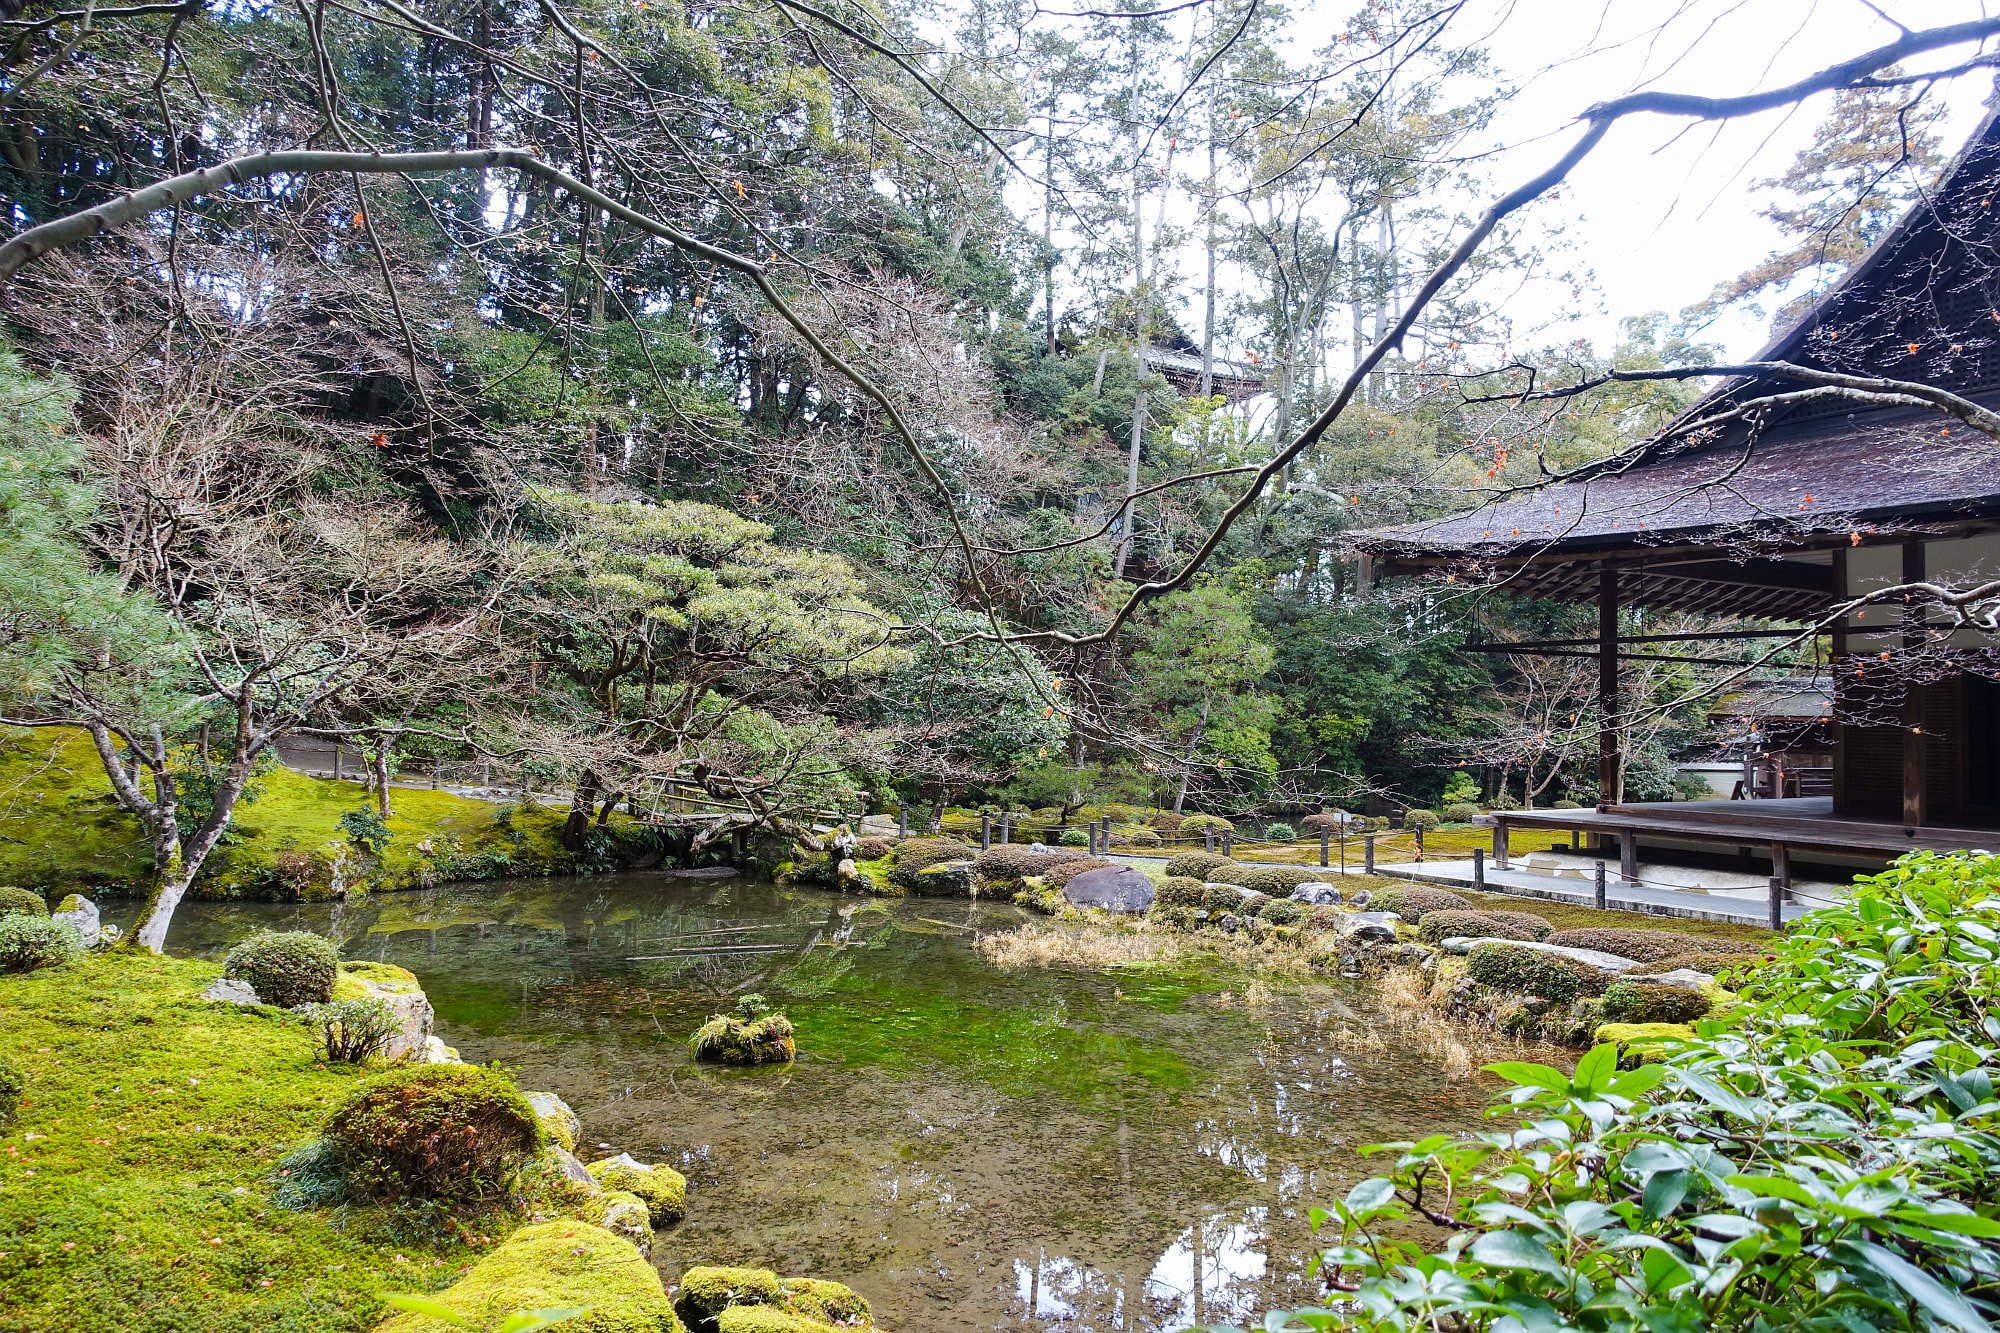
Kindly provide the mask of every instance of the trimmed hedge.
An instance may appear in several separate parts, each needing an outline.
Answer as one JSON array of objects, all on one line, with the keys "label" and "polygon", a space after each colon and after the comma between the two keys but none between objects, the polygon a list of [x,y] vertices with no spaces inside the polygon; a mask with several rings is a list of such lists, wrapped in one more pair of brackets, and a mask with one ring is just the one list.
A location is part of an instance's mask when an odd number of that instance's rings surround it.
[{"label": "trimmed hedge", "polygon": [[1706,1016],[1712,1009],[1712,1002],[1699,992],[1676,986],[1630,979],[1619,979],[1607,988],[1604,998],[1604,1016],[1607,1021],[1618,1023],[1688,1023]]},{"label": "trimmed hedge", "polygon": [[897,844],[895,852],[895,866],[897,871],[911,875],[935,863],[974,859],[979,854],[972,847],[952,839],[913,838]]},{"label": "trimmed hedge", "polygon": [[1168,860],[1164,873],[1169,877],[1184,877],[1205,880],[1210,878],[1210,872],[1219,867],[1236,864],[1228,858],[1203,851],[1192,851],[1179,854]]},{"label": "trimmed hedge", "polygon": [[1603,995],[1613,978],[1573,960],[1539,950],[1515,948],[1500,940],[1475,945],[1468,961],[1468,974],[1473,980],[1497,990],[1537,996],[1560,1004],[1583,996]]},{"label": "trimmed hedge", "polygon": [[1264,923],[1272,925],[1286,925],[1295,923],[1306,916],[1308,910],[1304,904],[1282,899],[1267,902],[1258,916]]},{"label": "trimmed hedge", "polygon": [[1235,831],[1235,826],[1226,819],[1217,816],[1199,815],[1186,816],[1177,830],[1178,837],[1199,837],[1210,831],[1220,834]]},{"label": "trimmed hedge", "polygon": [[1234,862],[1226,862],[1209,870],[1206,876],[1209,882],[1236,885],[1275,897],[1286,897],[1300,884],[1320,879],[1324,871],[1293,866],[1252,865]]},{"label": "trimmed hedge", "polygon": [[17,913],[0,917],[0,972],[27,972],[71,962],[85,953],[82,938],[75,926],[43,917]]},{"label": "trimmed hedge", "polygon": [[1468,803],[1455,803],[1444,808],[1442,815],[1444,823],[1469,824],[1474,822],[1481,813],[1478,806]]},{"label": "trimmed hedge", "polygon": [[340,957],[332,943],[319,935],[304,931],[284,932],[259,931],[233,948],[225,959],[224,977],[249,982],[262,1003],[288,1009],[299,1005],[325,1003],[332,999],[334,984],[339,973]]},{"label": "trimmed hedge", "polygon": [[1060,890],[1073,878],[1089,870],[1105,868],[1114,863],[1108,861],[1087,856],[1082,858],[1059,863],[1042,872],[1040,877],[1048,888]]},{"label": "trimmed hedge", "polygon": [[1404,812],[1402,818],[1402,827],[1407,830],[1435,831],[1440,828],[1442,822],[1436,812],[1425,809],[1412,809]]},{"label": "trimmed hedge", "polygon": [[1197,908],[1202,906],[1206,893],[1204,882],[1194,878],[1175,876],[1167,876],[1157,885],[1153,911],[1158,912],[1173,908]]},{"label": "trimmed hedge", "polygon": [[43,917],[50,916],[50,909],[42,894],[15,886],[0,886],[0,917],[16,914]]},{"label": "trimmed hedge", "polygon": [[1087,858],[1088,853],[1066,848],[1053,848],[1038,852],[1025,845],[1004,845],[994,847],[976,857],[975,865],[981,879],[990,883],[1006,883],[1041,874],[1056,864]]},{"label": "trimmed hedge", "polygon": [[511,1081],[496,1071],[467,1063],[403,1067],[357,1085],[329,1114],[323,1132],[357,1193],[379,1199],[436,1199],[466,1201],[493,1198],[505,1193],[519,1169],[545,1147],[545,1133],[535,1111]]},{"label": "trimmed hedge", "polygon": [[1065,828],[1060,834],[1057,841],[1060,846],[1067,848],[1085,848],[1089,846],[1092,836],[1088,830],[1083,828]]},{"label": "trimmed hedge", "polygon": [[1472,905],[1467,899],[1452,891],[1436,887],[1413,886],[1385,890],[1371,898],[1371,910],[1394,912],[1413,924],[1427,914],[1439,911],[1472,911]]},{"label": "trimmed hedge", "polygon": [[1717,977],[1719,981],[1725,973],[1734,970],[1747,970],[1763,962],[1765,958],[1759,954],[1704,952],[1678,955],[1642,965],[1627,972],[1625,976],[1634,977],[1662,974],[1684,968]]},{"label": "trimmed hedge", "polygon": [[1269,899],[1248,899],[1224,882],[1218,882],[1205,888],[1201,905],[1217,917],[1225,913],[1231,913],[1244,918],[1255,916],[1263,903]]},{"label": "trimmed hedge", "polygon": [[1121,832],[1114,829],[1112,836],[1113,846],[1159,847],[1164,845],[1161,835],[1150,828],[1140,828]]},{"label": "trimmed hedge", "polygon": [[1153,816],[1150,822],[1152,828],[1161,834],[1171,836],[1176,834],[1184,822],[1184,816],[1170,812],[1161,812]]},{"label": "trimmed hedge", "polygon": [[1554,930],[1552,924],[1544,917],[1530,912],[1507,910],[1490,910],[1483,914],[1522,933],[1528,938],[1538,942],[1547,940]]},{"label": "trimmed hedge", "polygon": [[1494,915],[1476,912],[1446,910],[1427,913],[1417,923],[1419,939],[1434,945],[1448,938],[1530,940],[1529,934],[1497,919]]},{"label": "trimmed hedge", "polygon": [[1314,834],[1324,831],[1338,835],[1347,823],[1340,814],[1332,812],[1324,812],[1307,816],[1299,821],[1299,828]]},{"label": "trimmed hedge", "polygon": [[1698,952],[1717,953],[1756,953],[1761,946],[1725,939],[1654,930],[1597,927],[1568,929],[1551,934],[1545,942],[1558,946],[1591,949],[1646,963]]}]

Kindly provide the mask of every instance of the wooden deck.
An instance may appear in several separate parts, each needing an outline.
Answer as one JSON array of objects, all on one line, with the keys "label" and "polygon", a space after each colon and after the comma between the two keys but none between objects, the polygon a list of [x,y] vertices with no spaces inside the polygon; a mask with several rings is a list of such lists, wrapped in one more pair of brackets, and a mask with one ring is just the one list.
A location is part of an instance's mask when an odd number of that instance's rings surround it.
[{"label": "wooden deck", "polygon": [[1637,848],[1640,840],[1714,844],[1769,851],[1775,876],[1789,885],[1792,855],[1822,853],[1889,861],[1911,850],[1926,849],[1946,852],[2000,850],[2000,830],[1927,827],[1906,828],[1898,824],[1834,818],[1830,796],[1747,801],[1728,800],[1621,804],[1602,812],[1593,809],[1513,811],[1495,814],[1494,862],[1499,869],[1507,866],[1507,830],[1524,828],[1572,831],[1617,840],[1623,880],[1636,883]]}]

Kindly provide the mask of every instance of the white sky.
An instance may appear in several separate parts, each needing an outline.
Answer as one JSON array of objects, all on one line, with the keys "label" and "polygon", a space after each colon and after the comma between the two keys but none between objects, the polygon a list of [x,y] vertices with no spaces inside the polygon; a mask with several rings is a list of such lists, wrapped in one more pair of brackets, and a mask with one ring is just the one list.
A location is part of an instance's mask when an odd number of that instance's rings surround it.
[{"label": "white sky", "polygon": [[[1781,236],[1758,212],[1779,196],[1753,183],[1781,174],[1829,110],[1830,94],[1793,107],[1715,125],[1649,115],[1626,119],[1574,173],[1559,196],[1544,200],[1523,216],[1540,227],[1560,226],[1569,252],[1549,269],[1588,269],[1596,281],[1578,302],[1567,283],[1535,282],[1503,294],[1521,350],[1583,337],[1608,351],[1620,318],[1656,310],[1678,312],[1780,247]],[[1776,86],[1894,40],[1896,28],[1862,0],[1472,0],[1447,31],[1448,44],[1485,47],[1504,81],[1519,89],[1477,148],[1490,149],[1484,192],[1460,201],[1468,213],[1537,173],[1575,139],[1577,114],[1592,104],[1643,88],[1703,95],[1733,95]],[[1940,85],[1932,93],[1950,112],[1938,129],[1945,152],[1954,152],[1975,124],[1994,82],[1984,71]],[[1345,27],[1358,0],[1291,0],[1293,59],[1301,59]],[[1881,11],[1912,27],[1933,27],[1985,16],[2000,0],[1875,0]],[[1716,323],[1705,334],[1733,356],[1752,354],[1765,340],[1767,321],[1739,313]],[[1183,326],[1198,337],[1200,254],[1190,249],[1177,257]],[[1017,180],[1008,189],[1019,214],[1038,224],[1041,192]],[[1912,70],[1944,68],[1972,54],[1969,45],[1916,58]],[[1194,221],[1195,200],[1175,199],[1168,215],[1183,226]],[[1395,0],[1407,16],[1415,0]]]}]

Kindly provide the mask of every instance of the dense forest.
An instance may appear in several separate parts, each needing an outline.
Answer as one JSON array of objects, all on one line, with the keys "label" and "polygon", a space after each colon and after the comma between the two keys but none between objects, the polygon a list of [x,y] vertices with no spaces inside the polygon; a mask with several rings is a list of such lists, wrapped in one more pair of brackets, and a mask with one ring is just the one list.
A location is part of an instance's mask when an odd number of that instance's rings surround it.
[{"label": "dense forest", "polygon": [[[1506,395],[1537,377],[1710,362],[1703,323],[1722,307],[1799,300],[1841,272],[1939,168],[1931,105],[1893,83],[1835,91],[1813,145],[1771,190],[1773,220],[1798,243],[1685,313],[1634,315],[1615,347],[1548,343],[1504,299],[1527,279],[1588,291],[1589,274],[1567,271],[1562,225],[1507,217],[1416,298],[1493,180],[1478,138],[1512,90],[1443,9],[1366,4],[1320,43],[1260,0],[1061,17],[983,0],[952,10],[650,1],[565,7],[512,1],[28,9],[12,20],[0,172],[13,217],[0,524],[10,717],[84,725],[168,872],[201,860],[280,739],[307,734],[360,744],[383,782],[405,756],[487,756],[575,799],[569,841],[642,780],[668,775],[748,803],[774,823],[827,806],[1071,808],[1089,800],[1267,817],[1458,798],[1545,803],[1595,792],[1592,682],[1458,645],[1569,629],[1577,607],[1366,586],[1345,534],[1460,509],[1644,439],[1701,392],[1688,382],[1621,383],[1545,410]],[[1676,707],[1628,708],[1626,792],[1667,798],[1707,708],[1684,668],[1659,668],[1629,687]],[[35,225],[80,218],[92,242],[35,258]]]}]

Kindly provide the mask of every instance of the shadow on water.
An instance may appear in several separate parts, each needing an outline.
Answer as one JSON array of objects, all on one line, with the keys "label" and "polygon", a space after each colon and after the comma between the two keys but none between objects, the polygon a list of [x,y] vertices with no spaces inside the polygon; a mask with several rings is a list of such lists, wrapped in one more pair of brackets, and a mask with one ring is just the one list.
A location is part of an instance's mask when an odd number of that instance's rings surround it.
[{"label": "shadow on water", "polygon": [[[1357,1146],[1476,1126],[1493,1090],[1481,1079],[1453,1078],[1405,1043],[1340,1040],[1375,1023],[1367,987],[1311,985],[1252,1005],[1226,991],[1244,979],[1168,969],[996,971],[973,947],[980,934],[1019,926],[1017,908],[952,900],[863,900],[748,881],[633,877],[484,883],[328,905],[186,904],[175,919],[173,951],[215,957],[253,928],[310,929],[337,939],[347,956],[384,959],[415,971],[436,1006],[438,1033],[467,1059],[519,1067],[522,1086],[556,1091],[582,1115],[586,1155],[609,1148],[678,1165],[690,1178],[688,1220],[658,1238],[654,1258],[670,1281],[691,1263],[749,1263],[850,1282],[896,1333],[967,1328],[1173,1330],[1199,1323],[1249,1323],[1271,1306],[1313,1304],[1306,1211],[1370,1173]],[[691,1064],[683,1041],[707,1015],[752,990],[779,1002],[799,1027],[800,1059],[787,1069],[727,1070]]]}]

